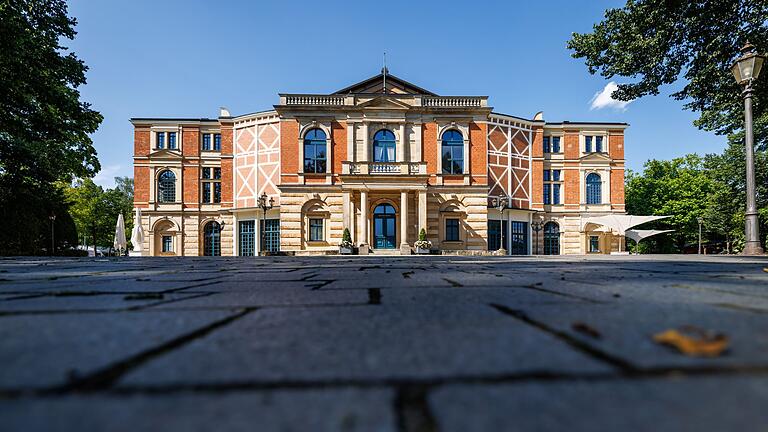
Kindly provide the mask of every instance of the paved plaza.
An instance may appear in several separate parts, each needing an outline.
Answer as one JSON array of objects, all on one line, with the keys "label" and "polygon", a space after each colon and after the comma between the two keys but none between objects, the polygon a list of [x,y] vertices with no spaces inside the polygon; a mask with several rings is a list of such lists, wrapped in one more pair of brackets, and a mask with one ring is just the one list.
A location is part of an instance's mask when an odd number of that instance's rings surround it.
[{"label": "paved plaza", "polygon": [[[5,431],[491,431],[504,430],[707,431],[768,429],[768,277],[764,258],[675,256],[513,257],[327,257],[55,259],[28,258],[0,260],[0,426]],[[654,333],[690,325],[724,334],[729,340],[728,350],[717,357],[692,357],[653,342]]]}]

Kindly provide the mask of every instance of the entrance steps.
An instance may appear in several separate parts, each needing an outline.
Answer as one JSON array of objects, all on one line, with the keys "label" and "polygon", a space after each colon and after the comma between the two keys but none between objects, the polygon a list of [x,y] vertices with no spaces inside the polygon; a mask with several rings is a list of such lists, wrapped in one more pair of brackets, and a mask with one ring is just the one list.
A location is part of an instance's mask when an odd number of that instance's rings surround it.
[{"label": "entrance steps", "polygon": [[373,249],[373,248],[369,250],[369,255],[384,256],[400,256],[402,252],[398,249]]}]

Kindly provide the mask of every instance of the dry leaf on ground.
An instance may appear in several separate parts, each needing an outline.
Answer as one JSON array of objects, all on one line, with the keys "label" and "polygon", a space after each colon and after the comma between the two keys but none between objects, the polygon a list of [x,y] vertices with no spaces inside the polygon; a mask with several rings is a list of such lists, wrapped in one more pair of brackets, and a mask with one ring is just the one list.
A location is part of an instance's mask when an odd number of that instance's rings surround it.
[{"label": "dry leaf on ground", "polygon": [[683,354],[690,356],[715,357],[722,355],[727,349],[730,341],[726,335],[709,331],[691,326],[685,326],[678,329],[670,329],[654,335],[653,339],[656,343],[673,347]]},{"label": "dry leaf on ground", "polygon": [[592,327],[583,322],[574,322],[571,327],[575,331],[586,335],[591,337],[595,339],[600,339],[602,336],[600,332]]}]

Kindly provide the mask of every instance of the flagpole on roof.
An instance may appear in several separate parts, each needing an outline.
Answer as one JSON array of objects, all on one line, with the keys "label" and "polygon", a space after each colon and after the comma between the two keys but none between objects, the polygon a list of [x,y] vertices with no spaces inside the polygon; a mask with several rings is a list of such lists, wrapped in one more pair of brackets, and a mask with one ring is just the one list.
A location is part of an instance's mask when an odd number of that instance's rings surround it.
[{"label": "flagpole on roof", "polygon": [[387,72],[386,61],[386,51],[384,51],[383,56],[383,66],[382,70],[383,78],[383,93],[387,93],[386,86],[386,76]]}]

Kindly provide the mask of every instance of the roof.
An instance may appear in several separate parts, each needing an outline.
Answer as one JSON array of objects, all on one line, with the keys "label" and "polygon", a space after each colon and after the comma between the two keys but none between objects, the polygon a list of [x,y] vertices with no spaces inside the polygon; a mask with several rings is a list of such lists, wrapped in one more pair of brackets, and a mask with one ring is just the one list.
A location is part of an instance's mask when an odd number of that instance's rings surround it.
[{"label": "roof", "polygon": [[407,94],[416,94],[433,96],[437,96],[437,94],[413,84],[389,73],[387,69],[382,69],[381,73],[335,92],[332,94],[348,94],[371,93],[384,93],[384,75],[386,71],[386,80],[387,88],[396,88]]}]

